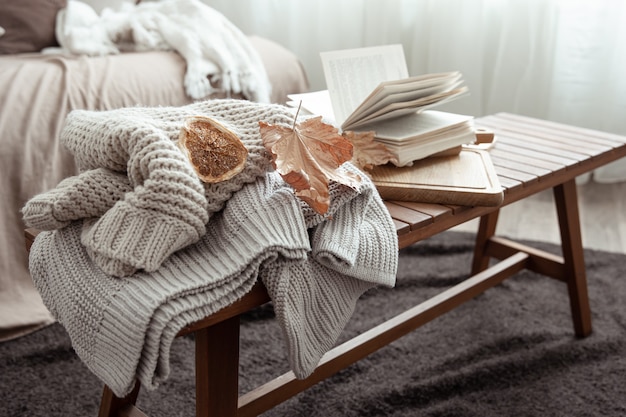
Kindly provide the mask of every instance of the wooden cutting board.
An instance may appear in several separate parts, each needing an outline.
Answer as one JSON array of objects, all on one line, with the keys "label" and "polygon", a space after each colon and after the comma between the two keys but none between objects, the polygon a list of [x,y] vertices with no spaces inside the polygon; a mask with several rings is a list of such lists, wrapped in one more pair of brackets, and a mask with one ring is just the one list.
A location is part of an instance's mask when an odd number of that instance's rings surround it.
[{"label": "wooden cutting board", "polygon": [[372,179],[383,199],[388,200],[411,201],[444,204],[453,204],[471,206],[497,206],[503,202],[503,192],[488,152],[484,150],[464,148],[459,154],[450,156],[432,157],[417,161],[410,167],[396,167],[392,165],[377,166],[371,173]]}]

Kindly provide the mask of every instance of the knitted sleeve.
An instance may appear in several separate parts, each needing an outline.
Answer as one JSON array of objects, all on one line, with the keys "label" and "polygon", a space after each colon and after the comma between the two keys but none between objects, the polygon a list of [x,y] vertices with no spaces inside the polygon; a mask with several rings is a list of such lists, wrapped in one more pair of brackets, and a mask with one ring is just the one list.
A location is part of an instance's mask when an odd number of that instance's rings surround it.
[{"label": "knitted sleeve", "polygon": [[89,222],[82,236],[82,241],[96,264],[110,275],[126,276],[138,269],[153,271],[172,253],[198,240],[205,232],[205,224],[208,220],[207,205],[203,187],[182,153],[163,130],[150,123],[148,118],[134,111],[119,112],[113,117],[106,112],[89,112],[84,111],[70,113],[63,136],[77,145],[73,151],[79,166],[88,168],[103,167],[111,170],[126,171],[133,191],[127,193],[94,223]]},{"label": "knitted sleeve", "polygon": [[209,220],[202,185],[173,143],[155,131],[154,133],[139,136],[138,141],[132,141],[129,148],[128,176],[135,186],[133,192],[128,193],[87,230],[83,234],[81,240],[97,264],[107,273],[120,276],[132,274],[135,269],[143,269],[150,272],[156,270],[166,258],[174,252],[197,241],[205,232],[205,223]]},{"label": "knitted sleeve", "polygon": [[[290,109],[280,105],[255,103],[243,100],[227,99],[203,101],[180,107],[127,108],[103,112],[76,111],[71,113],[61,138],[62,142],[76,157],[77,164],[81,170],[91,169],[105,166],[117,172],[127,173],[128,155],[120,152],[130,139],[131,132],[136,129],[138,122],[151,126],[163,133],[175,144],[186,117],[202,115],[213,118],[237,134],[248,150],[248,156],[244,170],[229,180],[212,184],[203,184],[209,215],[222,209],[226,201],[245,184],[250,183],[263,176],[271,169],[271,157],[263,146],[258,123],[262,121],[273,124],[292,125],[294,116]],[[74,117],[82,119],[87,115],[92,120],[87,128],[76,129],[74,125]],[[105,148],[106,152],[94,152],[91,143],[95,136],[100,136],[98,148]],[[129,176],[132,180],[133,172],[128,167]]]},{"label": "knitted sleeve", "polygon": [[45,193],[39,194],[28,201],[22,210],[23,220],[28,227],[34,227],[40,230],[54,230],[67,226],[72,221],[92,217],[98,217],[104,214],[120,200],[126,192],[133,191],[126,175],[103,168],[86,171],[77,176],[67,178],[60,182],[57,187]]},{"label": "knitted sleeve", "polygon": [[[45,204],[31,207],[38,210],[29,212],[28,217],[42,224],[48,222],[51,228],[63,227],[67,221],[78,220],[81,213],[93,218],[84,222],[82,241],[95,263],[107,273],[116,276],[128,276],[137,270],[154,271],[172,253],[197,241],[205,232],[205,225],[212,214],[220,211],[234,193],[271,170],[271,158],[263,146],[259,130],[259,121],[276,124],[292,125],[294,114],[284,106],[254,103],[243,100],[211,100],[180,107],[125,108],[108,111],[95,111],[75,110],[68,115],[60,140],[74,155],[79,170],[83,172],[102,170],[127,176],[130,189],[115,195],[118,199],[90,210],[83,210],[70,216],[51,210],[55,206],[51,201],[63,201],[68,208],[79,200],[96,201],[92,195],[69,194],[62,190],[56,190],[56,195],[43,198]],[[214,184],[203,184],[176,143],[186,118],[198,115],[212,117],[236,133],[249,151],[244,170],[229,180]],[[92,192],[87,188],[82,186],[81,191]]]}]

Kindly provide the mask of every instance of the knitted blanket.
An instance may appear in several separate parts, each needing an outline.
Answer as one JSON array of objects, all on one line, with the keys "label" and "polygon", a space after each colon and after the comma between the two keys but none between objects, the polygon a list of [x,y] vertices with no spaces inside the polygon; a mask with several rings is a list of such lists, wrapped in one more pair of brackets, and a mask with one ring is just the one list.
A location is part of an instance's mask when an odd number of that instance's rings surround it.
[{"label": "knitted blanket", "polygon": [[142,2],[136,5],[126,3],[121,10],[104,9],[100,16],[85,2],[69,0],[67,6],[58,13],[56,24],[56,35],[62,49],[74,54],[103,55],[118,53],[122,50],[147,51],[152,50],[175,50],[186,60],[186,71],[184,82],[187,94],[193,99],[202,99],[217,91],[242,95],[249,100],[260,102],[270,102],[270,85],[262,60],[246,36],[236,26],[220,13],[199,0],[163,0],[156,2]]},{"label": "knitted blanket", "polygon": [[[363,181],[359,190],[332,183],[329,216],[320,216],[295,197],[293,191],[269,165],[268,156],[263,154],[260,136],[252,122],[288,123],[291,113],[283,107],[225,100],[201,103],[181,108],[125,109],[108,112],[79,112],[71,116],[63,136],[85,173],[113,174],[115,186],[90,188],[79,181],[80,175],[69,184],[34,198],[24,208],[25,220],[33,219],[51,229],[40,233],[31,249],[30,266],[33,279],[51,313],[64,325],[81,360],[119,396],[127,395],[138,378],[147,389],[155,389],[169,375],[169,350],[175,335],[185,326],[225,307],[245,295],[259,278],[266,284],[285,338],[291,368],[299,379],[310,375],[324,353],[333,346],[352,313],[360,294],[375,285],[394,286],[398,254],[395,227],[372,183],[361,173]],[[178,155],[161,140],[154,139],[158,132],[171,141],[185,114],[202,114],[215,117],[238,133],[252,154],[245,170],[224,184],[203,184],[206,206],[195,194],[197,184],[185,175],[185,167],[177,162]],[[154,246],[164,260],[152,271],[130,265],[131,275],[117,278],[99,266],[126,264],[125,253]],[[171,229],[198,235],[197,241],[165,253],[153,241],[164,240],[150,232],[164,223],[173,225]],[[164,188],[187,203],[173,221],[164,207],[175,207],[177,200],[158,197]],[[143,232],[128,241],[113,239],[141,220]],[[120,225],[110,237],[106,228],[93,227],[108,216],[108,223]],[[153,137],[147,148],[155,152],[151,157],[144,147],[131,147],[147,137]],[[202,207],[207,211],[204,233],[193,226],[202,218]],[[112,167],[126,157],[128,170],[125,182],[121,164],[116,172]],[[72,211],[79,196],[95,202]],[[147,216],[156,208],[145,201],[163,206],[155,217]],[[159,166],[171,156],[169,168]],[[359,172],[347,163],[341,168]],[[148,119],[153,130],[144,130]],[[97,261],[103,257],[116,262]],[[148,186],[153,182],[160,183],[159,187]]]}]

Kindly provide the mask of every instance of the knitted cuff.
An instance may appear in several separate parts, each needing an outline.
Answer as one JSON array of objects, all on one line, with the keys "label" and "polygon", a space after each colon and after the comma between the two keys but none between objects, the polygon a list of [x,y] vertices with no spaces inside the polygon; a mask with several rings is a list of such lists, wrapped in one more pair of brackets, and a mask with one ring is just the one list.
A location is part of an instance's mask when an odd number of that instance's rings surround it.
[{"label": "knitted cuff", "polygon": [[350,215],[346,215],[341,211],[337,212],[333,217],[313,228],[311,240],[312,254],[314,258],[324,265],[338,271],[345,272],[356,265],[359,247],[361,243],[360,238],[359,230],[362,224],[362,220],[361,215],[356,213],[365,213],[365,210],[350,210]]},{"label": "knitted cuff", "polygon": [[[133,275],[138,270],[133,265],[126,264],[119,260],[102,256],[95,252],[89,247],[84,247],[88,256],[96,266],[96,267],[110,275],[120,277]],[[96,218],[83,219],[81,234],[81,241],[84,237],[86,239],[94,225],[99,220]]]},{"label": "knitted cuff", "polygon": [[28,227],[33,227],[43,230],[55,230],[66,226],[72,221],[92,217],[99,217],[112,207],[123,198],[125,193],[132,190],[127,176],[107,169],[96,169],[81,173],[80,175],[67,178],[60,182],[57,187],[45,193],[39,194],[28,201],[22,210],[23,220]]},{"label": "knitted cuff", "polygon": [[303,200],[299,200],[304,217],[306,222],[307,228],[312,228],[324,222],[328,219],[332,219],[335,212],[343,207],[343,205],[357,197],[368,184],[367,176],[350,163],[346,162],[337,169],[344,175],[351,175],[355,177],[359,177],[363,179],[361,185],[356,189],[333,180],[329,181],[329,192],[330,204],[327,212],[323,215],[316,212]]},{"label": "knitted cuff", "polygon": [[340,273],[366,281],[391,287],[395,284],[395,279],[397,271],[398,253],[397,234],[392,220],[377,192],[366,185],[360,195],[350,201],[337,210],[332,218],[318,225],[312,233],[312,255],[320,263]]},{"label": "knitted cuff", "polygon": [[92,259],[105,273],[119,277],[128,276],[140,269],[150,272],[155,271],[168,256],[182,248],[198,241],[202,234],[197,228],[182,220],[157,211],[138,208],[123,200],[118,203],[92,225],[87,223],[81,235],[81,241],[86,248]]}]

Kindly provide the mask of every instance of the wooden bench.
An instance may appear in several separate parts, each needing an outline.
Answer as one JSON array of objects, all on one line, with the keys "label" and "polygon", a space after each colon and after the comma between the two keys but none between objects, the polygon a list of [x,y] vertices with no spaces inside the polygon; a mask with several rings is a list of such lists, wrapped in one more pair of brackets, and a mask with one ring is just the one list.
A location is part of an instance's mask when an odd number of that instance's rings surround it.
[{"label": "wooden bench", "polygon": [[[470,207],[391,201],[385,201],[396,225],[400,249],[475,218],[480,218],[470,278],[333,349],[324,356],[313,374],[305,380],[299,380],[289,372],[240,397],[238,391],[239,315],[270,300],[263,286],[259,283],[242,299],[213,315],[186,327],[179,335],[195,332],[196,377],[196,416],[256,416],[357,361],[499,283],[525,268],[564,282],[568,289],[575,335],[582,337],[589,335],[592,329],[577,200],[575,178],[626,155],[626,137],[510,114],[502,113],[477,119],[476,124],[494,131],[498,142],[490,153],[501,184],[505,190],[503,204],[499,207]],[[495,235],[499,208],[540,192],[553,188],[561,236],[562,256],[546,253]],[[118,398],[105,386],[98,416],[145,416],[135,405],[140,386],[138,382],[132,393],[124,398]],[[27,231],[27,248],[34,238],[32,231]]]}]

